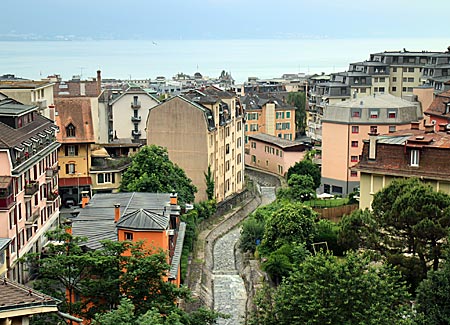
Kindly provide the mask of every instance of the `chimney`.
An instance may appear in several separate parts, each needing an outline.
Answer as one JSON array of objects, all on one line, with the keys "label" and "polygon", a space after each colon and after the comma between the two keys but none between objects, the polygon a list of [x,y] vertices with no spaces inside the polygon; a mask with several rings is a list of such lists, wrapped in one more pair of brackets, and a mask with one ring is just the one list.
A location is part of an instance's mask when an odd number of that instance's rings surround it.
[{"label": "chimney", "polygon": [[440,123],[439,126],[439,131],[441,132],[445,132],[447,131],[446,126],[447,128],[447,124],[444,123]]},{"label": "chimney", "polygon": [[434,124],[425,124],[425,133],[433,133],[434,131]]},{"label": "chimney", "polygon": [[72,220],[70,219],[66,219],[64,223],[63,222],[64,228],[66,233],[72,235]]},{"label": "chimney", "polygon": [[412,122],[411,123],[411,130],[419,130],[419,128],[420,122],[414,121]]},{"label": "chimney", "polygon": [[100,95],[101,91],[102,78],[101,77],[101,70],[97,70],[97,77],[96,79],[97,83],[97,87],[98,95]]},{"label": "chimney", "polygon": [[115,204],[114,207],[114,222],[117,223],[119,221],[120,217],[120,204]]},{"label": "chimney", "polygon": [[367,157],[371,160],[375,160],[376,158],[376,149],[377,139],[378,133],[369,133],[369,157]]},{"label": "chimney", "polygon": [[173,206],[178,204],[177,195],[177,193],[171,193],[170,196],[170,205]]}]

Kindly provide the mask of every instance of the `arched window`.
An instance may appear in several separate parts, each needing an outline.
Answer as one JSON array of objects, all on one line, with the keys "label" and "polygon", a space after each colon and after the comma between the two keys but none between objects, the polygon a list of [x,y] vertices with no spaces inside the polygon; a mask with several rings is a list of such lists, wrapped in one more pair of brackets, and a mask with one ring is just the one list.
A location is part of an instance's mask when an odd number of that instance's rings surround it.
[{"label": "arched window", "polygon": [[66,128],[66,136],[69,137],[75,137],[75,127],[71,122]]}]

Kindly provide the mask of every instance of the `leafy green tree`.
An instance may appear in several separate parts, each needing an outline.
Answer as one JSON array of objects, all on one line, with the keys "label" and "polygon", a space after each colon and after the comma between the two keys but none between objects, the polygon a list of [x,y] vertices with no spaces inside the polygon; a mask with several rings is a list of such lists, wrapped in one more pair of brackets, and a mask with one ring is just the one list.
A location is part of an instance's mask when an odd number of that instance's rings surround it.
[{"label": "leafy green tree", "polygon": [[303,243],[310,244],[315,235],[316,230],[315,225],[315,221],[317,214],[310,208],[298,202],[285,202],[282,206],[273,213],[266,223],[263,239],[261,245],[261,253],[271,253],[285,244],[296,243]]},{"label": "leafy green tree", "polygon": [[207,199],[209,200],[213,200],[214,198],[214,188],[215,186],[213,176],[211,170],[211,166],[209,165],[206,173],[204,173],[206,185],[206,189]]},{"label": "leafy green tree", "polygon": [[408,309],[409,297],[405,284],[400,280],[400,276],[389,266],[371,264],[369,259],[365,256],[350,253],[344,260],[331,255],[319,253],[315,256],[310,256],[293,271],[290,276],[285,278],[279,287],[274,291],[265,291],[263,297],[256,300],[257,310],[251,317],[250,324],[372,324],[403,324],[412,314]]},{"label": "leafy green tree", "polygon": [[296,130],[302,134],[305,134],[306,124],[306,96],[304,92],[290,92],[288,95],[287,102],[291,105],[295,107],[296,107],[295,116],[296,126]]},{"label": "leafy green tree", "polygon": [[290,197],[294,200],[302,202],[307,201],[314,197],[315,197],[315,186],[313,178],[309,175],[302,175],[294,174],[289,177],[288,184],[290,188]]},{"label": "leafy green tree", "polygon": [[296,174],[297,175],[308,175],[313,178],[314,184],[314,190],[318,188],[320,186],[321,182],[321,174],[320,167],[309,159],[306,158],[301,161],[296,163],[291,167],[289,169],[287,173],[287,177],[288,181],[290,179],[292,175]]},{"label": "leafy green tree", "polygon": [[249,216],[243,223],[242,227],[240,240],[239,244],[239,248],[244,252],[250,252],[254,253],[256,251],[257,243],[260,243],[263,237],[264,233],[265,224],[264,220],[258,220],[253,216]]},{"label": "leafy green tree", "polygon": [[[50,237],[60,241],[62,245],[50,245],[50,250],[45,258],[35,260],[38,265],[38,277],[34,284],[35,288],[62,300],[63,311],[82,316],[89,321],[99,314],[104,314],[120,305],[123,297],[127,297],[132,306],[135,317],[132,322],[153,309],[159,314],[170,316],[172,320],[179,316],[187,319],[191,316],[179,310],[174,302],[180,299],[189,299],[189,291],[185,288],[178,288],[173,284],[164,280],[168,273],[169,267],[166,254],[162,252],[156,252],[145,249],[142,243],[104,241],[102,248],[94,251],[82,249],[83,239],[60,232],[50,233]],[[125,305],[116,314],[111,316],[113,320],[123,316],[122,310],[129,310],[129,306]],[[80,301],[76,302],[71,299],[72,295],[82,297]],[[66,298],[66,287],[68,292],[73,294]],[[210,313],[210,317],[214,318],[217,313]],[[30,260],[35,257],[29,256]]]},{"label": "leafy green tree", "polygon": [[126,171],[123,176],[120,190],[127,192],[151,192],[155,193],[160,192],[177,192],[179,201],[181,204],[195,201],[194,200],[197,190],[185,173],[181,168],[171,162],[168,155],[167,149],[155,145],[145,146],[136,154],[132,158],[132,162],[130,166]]},{"label": "leafy green tree", "polygon": [[355,210],[349,215],[344,215],[339,224],[338,242],[344,250],[356,250],[360,248],[373,248],[378,242],[378,224],[370,210]]},{"label": "leafy green tree", "polygon": [[338,234],[340,229],[339,225],[329,220],[325,219],[320,219],[316,224],[316,228],[317,230],[316,235],[313,240],[315,243],[326,242],[329,250],[333,252],[334,255],[343,256],[343,248],[338,242]]},{"label": "leafy green tree", "polygon": [[377,248],[385,255],[403,254],[407,253],[419,258],[424,275],[428,270],[428,265],[432,264],[432,269],[437,270],[442,253],[442,244],[448,234],[448,227],[450,223],[450,196],[442,192],[437,192],[430,186],[415,178],[394,180],[388,187],[375,194],[372,204],[374,219],[378,222],[380,246]]}]

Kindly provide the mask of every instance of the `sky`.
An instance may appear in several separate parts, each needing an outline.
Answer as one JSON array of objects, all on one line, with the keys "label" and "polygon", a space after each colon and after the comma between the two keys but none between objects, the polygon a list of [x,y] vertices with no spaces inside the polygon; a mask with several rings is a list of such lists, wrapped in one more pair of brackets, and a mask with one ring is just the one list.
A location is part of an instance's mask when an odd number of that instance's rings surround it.
[{"label": "sky", "polygon": [[366,38],[433,37],[448,37],[450,30],[450,1],[446,0],[302,0],[115,0],[73,0],[69,1],[55,0],[2,0],[2,18],[0,22],[0,39],[10,35],[33,35],[39,37],[67,37],[101,39],[145,39],[152,40],[175,39],[274,39]]}]

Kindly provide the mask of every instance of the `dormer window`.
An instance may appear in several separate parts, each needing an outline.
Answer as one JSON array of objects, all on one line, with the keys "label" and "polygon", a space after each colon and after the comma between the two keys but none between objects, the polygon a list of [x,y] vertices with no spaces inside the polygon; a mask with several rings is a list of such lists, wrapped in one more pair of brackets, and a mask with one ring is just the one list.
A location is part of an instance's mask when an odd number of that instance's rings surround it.
[{"label": "dormer window", "polygon": [[66,136],[69,137],[75,137],[75,127],[71,122],[66,128]]}]

